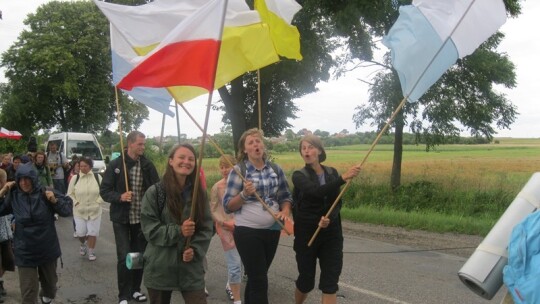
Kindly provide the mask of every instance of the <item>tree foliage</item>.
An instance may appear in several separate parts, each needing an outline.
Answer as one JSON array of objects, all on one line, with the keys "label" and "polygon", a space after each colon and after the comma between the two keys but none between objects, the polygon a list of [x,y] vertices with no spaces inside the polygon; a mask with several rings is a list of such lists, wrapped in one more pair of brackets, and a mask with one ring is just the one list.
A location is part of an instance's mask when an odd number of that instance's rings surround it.
[{"label": "tree foliage", "polygon": [[[6,68],[6,74],[9,84],[2,95],[2,111],[0,115],[0,122],[15,129],[28,136],[38,130],[55,128],[64,131],[97,132],[106,130],[109,125],[116,121],[116,110],[114,89],[111,83],[111,62],[109,37],[109,23],[92,2],[83,1],[69,2],[52,1],[39,7],[34,14],[29,14],[24,23],[30,28],[22,32],[15,43],[3,55],[1,65]],[[137,128],[148,115],[148,111],[145,106],[130,100],[120,94],[123,117],[123,129],[127,131]]]}]

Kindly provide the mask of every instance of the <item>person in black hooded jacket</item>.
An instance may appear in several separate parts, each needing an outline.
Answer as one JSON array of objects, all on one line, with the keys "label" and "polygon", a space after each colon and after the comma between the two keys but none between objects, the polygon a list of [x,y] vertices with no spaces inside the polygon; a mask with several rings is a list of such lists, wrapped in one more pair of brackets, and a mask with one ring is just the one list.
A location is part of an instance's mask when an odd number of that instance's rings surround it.
[{"label": "person in black hooded jacket", "polygon": [[15,220],[14,243],[15,264],[18,268],[22,302],[24,304],[35,304],[38,296],[40,282],[42,290],[39,294],[42,303],[51,303],[56,294],[58,277],[56,273],[57,259],[62,255],[55,225],[54,213],[66,217],[72,215],[72,199],[56,191],[48,190],[41,186],[36,172],[32,167],[32,163],[19,166],[15,176],[15,182],[8,182],[0,191],[0,215],[13,214]]},{"label": "person in black hooded jacket", "polygon": [[[301,304],[306,300],[309,292],[314,288],[316,271],[316,263],[318,258],[321,271],[318,289],[322,291],[321,304],[336,304],[336,294],[343,263],[343,239],[340,213],[341,199],[331,214],[326,218],[326,214],[340,193],[340,187],[349,180],[357,176],[360,171],[360,166],[353,166],[340,176],[335,168],[320,165],[327,157],[321,141],[317,136],[307,135],[300,140],[299,151],[305,163],[305,167],[294,172],[292,178],[294,186],[294,232],[295,236],[294,247],[299,275],[296,281],[295,304]],[[319,225],[322,229],[310,247],[308,243]]]}]

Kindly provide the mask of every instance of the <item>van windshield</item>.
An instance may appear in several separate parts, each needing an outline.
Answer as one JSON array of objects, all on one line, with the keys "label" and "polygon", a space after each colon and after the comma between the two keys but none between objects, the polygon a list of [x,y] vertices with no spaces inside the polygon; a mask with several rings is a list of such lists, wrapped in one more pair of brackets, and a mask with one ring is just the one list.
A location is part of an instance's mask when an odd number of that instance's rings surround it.
[{"label": "van windshield", "polygon": [[71,160],[74,153],[75,154],[80,157],[81,156],[88,157],[94,160],[103,160],[99,147],[93,141],[85,140],[73,140],[69,139],[68,142],[66,151],[67,151],[66,157]]}]

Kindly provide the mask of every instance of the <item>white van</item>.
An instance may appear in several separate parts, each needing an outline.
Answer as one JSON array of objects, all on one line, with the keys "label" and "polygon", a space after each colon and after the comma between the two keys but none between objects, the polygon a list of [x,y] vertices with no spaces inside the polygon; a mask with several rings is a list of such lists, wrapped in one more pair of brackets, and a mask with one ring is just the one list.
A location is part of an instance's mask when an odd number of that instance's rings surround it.
[{"label": "white van", "polygon": [[67,132],[63,132],[50,135],[46,144],[46,152],[49,152],[49,146],[51,142],[55,142],[59,148],[59,150],[68,162],[71,160],[73,155],[88,157],[93,159],[93,172],[103,174],[105,171],[106,166],[100,146],[94,134],[88,133]]}]

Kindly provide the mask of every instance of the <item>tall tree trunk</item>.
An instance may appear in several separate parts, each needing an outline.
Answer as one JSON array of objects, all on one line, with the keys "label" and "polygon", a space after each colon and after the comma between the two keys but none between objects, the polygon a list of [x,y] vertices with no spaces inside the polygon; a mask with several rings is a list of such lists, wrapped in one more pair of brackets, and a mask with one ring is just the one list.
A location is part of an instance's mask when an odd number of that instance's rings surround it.
[{"label": "tall tree trunk", "polygon": [[403,111],[401,111],[396,115],[395,122],[395,130],[394,147],[393,162],[391,176],[391,187],[392,191],[396,191],[399,187],[401,183],[401,170],[403,147],[403,136],[404,122]]},{"label": "tall tree trunk", "polygon": [[225,106],[226,112],[230,120],[232,129],[235,153],[236,155],[238,152],[238,143],[240,138],[242,134],[246,129],[246,122],[244,114],[244,90],[242,75],[232,81],[230,87],[230,93],[225,86],[218,89],[219,94],[223,101]]}]

